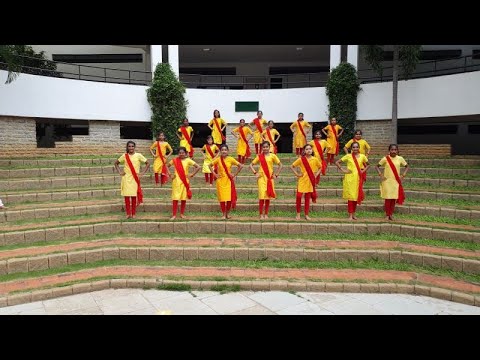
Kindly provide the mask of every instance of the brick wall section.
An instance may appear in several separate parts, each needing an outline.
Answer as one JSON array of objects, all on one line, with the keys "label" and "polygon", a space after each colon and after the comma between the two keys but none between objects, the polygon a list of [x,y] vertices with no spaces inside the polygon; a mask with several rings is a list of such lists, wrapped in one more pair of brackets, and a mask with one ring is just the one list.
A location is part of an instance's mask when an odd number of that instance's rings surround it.
[{"label": "brick wall section", "polygon": [[[383,155],[388,153],[388,145],[390,144],[391,130],[391,120],[368,120],[366,121],[357,121],[357,125],[356,128],[362,130],[364,139],[372,146],[371,154],[376,155]],[[446,156],[451,155],[451,144],[399,144],[401,155],[412,156],[418,155],[425,156]]]},{"label": "brick wall section", "polygon": [[18,151],[20,146],[23,149],[35,149],[37,145],[36,142],[36,123],[34,118],[10,117],[0,116],[0,142],[2,145],[2,151],[10,152],[14,152]]}]

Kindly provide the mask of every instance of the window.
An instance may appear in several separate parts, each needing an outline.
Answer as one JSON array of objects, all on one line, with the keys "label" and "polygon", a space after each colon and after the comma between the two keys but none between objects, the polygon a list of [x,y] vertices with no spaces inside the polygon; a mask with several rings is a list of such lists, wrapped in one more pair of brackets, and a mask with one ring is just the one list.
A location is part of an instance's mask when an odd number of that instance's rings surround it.
[{"label": "window", "polygon": [[120,122],[120,138],[129,140],[130,139],[139,139],[152,140],[151,124],[149,123]]},{"label": "window", "polygon": [[458,125],[453,125],[449,124],[441,125],[436,124],[432,125],[408,126],[398,126],[398,135],[423,135],[444,134],[453,134],[451,135],[457,134]]},{"label": "window", "polygon": [[53,54],[52,57],[53,61],[56,61],[70,63],[143,63],[143,54]]}]

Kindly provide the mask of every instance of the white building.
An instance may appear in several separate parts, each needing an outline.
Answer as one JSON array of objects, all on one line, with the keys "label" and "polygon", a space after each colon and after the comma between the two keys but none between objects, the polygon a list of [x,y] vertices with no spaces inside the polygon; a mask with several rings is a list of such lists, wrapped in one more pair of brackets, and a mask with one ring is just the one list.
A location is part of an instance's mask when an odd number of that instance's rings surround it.
[{"label": "white building", "polygon": [[[284,136],[281,150],[290,151],[288,126],[300,111],[317,128],[326,124],[328,113],[328,102],[324,87],[330,70],[343,61],[351,62],[358,68],[362,86],[358,99],[357,124],[364,132],[364,137],[372,143],[383,147],[387,141],[390,128],[392,88],[387,69],[382,79],[369,69],[359,54],[358,45],[86,45],[32,45],[36,51],[45,51],[49,59],[57,62],[57,71],[62,74],[62,78],[23,74],[11,84],[5,85],[6,72],[0,70],[0,140],[4,144],[14,146],[20,143],[29,148],[53,146],[52,138],[57,149],[81,149],[100,145],[118,147],[130,138],[149,140],[150,108],[146,98],[146,90],[151,79],[151,74],[158,62],[169,62],[187,88],[188,116],[198,134],[197,139],[201,144],[208,130],[205,125],[211,118],[214,109],[220,109],[223,118],[233,125],[243,118],[250,120],[255,117],[255,111],[238,111],[240,102],[247,102],[251,109],[261,108],[266,119],[275,121]],[[480,45],[423,45],[423,59],[412,79],[399,83],[399,144],[451,144],[453,154],[480,153],[475,146],[480,137]],[[387,67],[389,55],[388,51],[385,55]]]}]

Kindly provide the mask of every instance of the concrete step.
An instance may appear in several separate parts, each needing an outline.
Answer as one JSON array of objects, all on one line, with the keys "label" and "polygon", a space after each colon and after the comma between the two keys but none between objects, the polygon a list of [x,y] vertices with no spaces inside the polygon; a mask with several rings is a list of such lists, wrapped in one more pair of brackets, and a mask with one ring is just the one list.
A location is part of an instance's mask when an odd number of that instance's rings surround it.
[{"label": "concrete step", "polygon": [[[48,207],[26,209],[18,210],[8,209],[0,213],[0,223],[24,220],[43,219],[57,219],[65,216],[69,216],[89,214],[103,214],[119,212],[123,211],[123,204],[120,200],[112,203],[92,205],[93,204],[70,206],[52,205]],[[476,210],[461,210],[453,208],[430,206],[432,207],[404,205],[396,207],[396,214],[421,215],[425,215],[435,217],[447,217],[453,219],[462,219],[475,222],[480,220],[480,211]],[[344,214],[347,204],[333,203],[311,203],[311,211],[314,216],[321,218],[323,212],[338,212]],[[153,215],[156,213],[168,211],[171,206],[171,201],[146,200],[146,203],[140,206],[137,210],[138,213],[149,213]],[[192,212],[216,212],[220,209],[218,202],[213,200],[204,200],[200,202],[194,200],[188,203],[188,209]],[[295,213],[296,209],[294,201],[291,200],[287,202],[272,201],[270,208],[272,212],[281,211]],[[360,214],[363,212],[377,212],[379,217],[383,215],[383,204],[378,203],[376,204],[362,204],[358,209]],[[237,205],[237,211],[257,211],[258,207],[258,202],[254,200],[241,200]]]},{"label": "concrete step", "polygon": [[[86,189],[72,189],[68,191],[48,191],[8,193],[2,195],[2,199],[5,204],[28,203],[69,200],[85,200],[105,197],[109,198],[116,197],[120,197],[120,190],[118,185],[112,185],[111,187],[103,188],[94,187]],[[480,194],[474,194],[454,192],[411,190],[406,189],[405,192],[407,199],[407,204],[409,198],[429,200],[457,199],[480,203]],[[153,187],[150,185],[142,185],[143,192],[146,199],[150,197],[157,198],[169,198],[171,194],[171,187]],[[323,188],[317,189],[317,193],[320,198],[324,196],[342,198],[342,187],[335,188]],[[207,194],[212,198],[216,198],[216,188],[207,186],[201,187],[192,186],[193,199],[200,194]],[[296,189],[288,188],[288,189],[276,186],[277,199],[294,199],[296,195]],[[258,193],[257,187],[251,186],[239,186],[237,189],[237,194],[248,196],[256,197]],[[379,188],[366,188],[365,192],[368,201],[370,197],[379,198]]]},{"label": "concrete step", "polygon": [[253,236],[261,234],[282,234],[297,235],[320,234],[373,234],[377,235],[388,234],[395,234],[408,237],[460,242],[480,243],[480,232],[468,231],[450,228],[441,228],[433,227],[427,223],[422,225],[392,223],[383,221],[365,222],[359,221],[354,223],[343,221],[333,221],[324,222],[312,221],[308,222],[289,219],[272,219],[260,222],[248,220],[243,221],[202,219],[196,219],[192,217],[188,221],[140,220],[118,220],[89,223],[78,222],[74,225],[63,222],[63,226],[46,226],[24,230],[11,231],[0,233],[0,246],[8,245],[29,244],[70,240],[83,237],[130,234],[157,234],[161,233],[178,234],[224,234],[230,237],[240,234],[249,234]]},{"label": "concrete step", "polygon": [[[65,188],[86,187],[100,185],[112,185],[121,183],[121,176],[112,174],[99,176],[94,175],[88,176],[54,177],[35,179],[22,179],[0,180],[0,191],[4,192],[14,190],[49,189],[58,189]],[[480,192],[480,180],[474,180],[444,179],[406,177],[403,182],[408,189],[408,184],[432,186],[437,186],[441,188],[450,187],[469,187],[472,193]],[[276,187],[288,186],[292,187],[296,187],[296,176],[282,174],[276,181]],[[321,180],[319,187],[326,186],[334,186],[343,180],[340,175],[326,175]],[[237,179],[237,187],[246,184],[254,186],[256,182],[256,178],[250,175],[239,175]],[[205,178],[198,173],[196,177],[190,180],[191,186],[198,186],[205,185]],[[370,188],[379,186],[378,176],[370,177],[365,184],[363,188]],[[141,177],[141,182],[147,185],[154,182],[153,174],[149,174]],[[165,186],[170,186],[170,183]]]}]

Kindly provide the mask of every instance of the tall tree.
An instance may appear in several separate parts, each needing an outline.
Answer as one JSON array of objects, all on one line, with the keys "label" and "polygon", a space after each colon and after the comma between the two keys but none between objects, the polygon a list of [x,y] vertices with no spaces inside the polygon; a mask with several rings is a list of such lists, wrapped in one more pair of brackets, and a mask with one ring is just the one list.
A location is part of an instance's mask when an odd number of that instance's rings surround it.
[{"label": "tall tree", "polygon": [[[402,75],[406,81],[415,70],[420,59],[421,45],[393,45],[392,86],[393,84],[392,99],[392,132],[391,143],[397,143],[398,115],[398,91],[399,65],[401,65],[402,71]],[[381,75],[383,74],[383,65],[385,45],[362,45],[361,50],[364,55],[365,61],[376,71]]]},{"label": "tall tree", "polygon": [[7,69],[8,73],[6,84],[8,84],[15,80],[21,70],[21,59],[16,56],[15,45],[0,45],[0,62],[2,66],[0,69],[2,68]]}]

